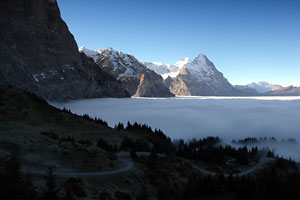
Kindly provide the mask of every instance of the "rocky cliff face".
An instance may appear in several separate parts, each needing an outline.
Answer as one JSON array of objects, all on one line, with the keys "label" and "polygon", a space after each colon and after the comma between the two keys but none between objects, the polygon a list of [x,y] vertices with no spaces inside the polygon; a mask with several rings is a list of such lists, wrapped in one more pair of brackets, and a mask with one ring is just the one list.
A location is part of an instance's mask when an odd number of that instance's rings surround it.
[{"label": "rocky cliff face", "polygon": [[169,76],[163,80],[164,85],[168,88],[169,88],[173,81],[173,79]]},{"label": "rocky cliff face", "polygon": [[92,94],[93,95],[94,93],[98,95],[98,97],[128,97],[130,96],[127,90],[123,88],[122,83],[118,81],[112,76],[108,73],[102,71],[94,61],[94,60],[88,57],[83,53],[80,54],[82,62],[85,68],[85,71],[87,74],[85,78],[91,82],[87,89],[86,88],[88,94]]},{"label": "rocky cliff face", "polygon": [[154,73],[143,73],[138,77],[140,82],[138,86],[137,90],[134,96],[141,97],[170,97],[175,96],[164,86],[163,81],[163,79],[158,75],[153,72]]},{"label": "rocky cliff face", "polygon": [[98,65],[102,69],[110,74],[117,79],[121,81],[123,86],[128,90],[131,96],[142,97],[169,97],[174,96],[164,84],[161,76],[157,74],[153,71],[148,69],[140,62],[136,58],[131,55],[122,53],[123,52],[113,50],[112,48],[107,48],[103,50],[96,50],[98,51],[89,50],[81,46],[80,51],[84,53],[88,56],[94,59],[94,60]]},{"label": "rocky cliff face", "polygon": [[36,94],[48,100],[63,100],[94,97],[101,97],[105,96],[120,97],[128,96],[126,90],[122,87],[120,83],[87,61],[84,57],[80,55],[74,38],[61,18],[59,9],[55,0],[1,0],[0,5],[0,85],[11,85]]}]

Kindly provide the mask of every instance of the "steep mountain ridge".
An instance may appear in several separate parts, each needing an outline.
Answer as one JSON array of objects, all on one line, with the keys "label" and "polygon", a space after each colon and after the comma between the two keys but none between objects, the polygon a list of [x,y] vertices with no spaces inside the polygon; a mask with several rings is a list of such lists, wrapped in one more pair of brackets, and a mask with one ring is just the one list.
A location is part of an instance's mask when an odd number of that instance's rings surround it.
[{"label": "steep mountain ridge", "polygon": [[164,86],[162,77],[154,72],[155,71],[150,70],[135,58],[134,56],[120,52],[121,51],[116,51],[111,48],[102,49],[96,51],[90,50],[84,47],[80,47],[79,51],[94,59],[94,60],[100,68],[122,82],[123,86],[128,90],[131,96],[142,97],[168,97],[175,96]]},{"label": "steep mountain ridge", "polygon": [[10,85],[36,94],[48,100],[56,101],[94,97],[125,97],[129,96],[127,92],[121,85],[122,84],[114,79],[97,67],[84,65],[73,36],[69,31],[67,26],[61,18],[60,12],[56,0],[1,0],[0,4],[0,43],[1,47],[0,52],[0,85]]}]

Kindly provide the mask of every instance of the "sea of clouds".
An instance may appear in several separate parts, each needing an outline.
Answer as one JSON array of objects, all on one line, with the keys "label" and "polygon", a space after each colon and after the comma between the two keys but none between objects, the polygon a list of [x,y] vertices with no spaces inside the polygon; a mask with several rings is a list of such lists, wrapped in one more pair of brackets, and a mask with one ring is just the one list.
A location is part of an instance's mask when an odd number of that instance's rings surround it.
[{"label": "sea of clouds", "polygon": [[[87,113],[92,117],[98,117],[108,122],[112,127],[119,122],[127,123],[127,121],[134,122],[145,123],[149,125],[153,128],[161,129],[167,135],[173,139],[181,138],[186,140],[194,138],[202,138],[208,136],[218,136],[225,141],[229,143],[232,139],[240,139],[248,137],[275,137],[280,140],[283,139],[294,138],[300,143],[300,97],[252,97],[246,98],[224,97],[177,97],[175,98],[124,98],[120,99],[114,98],[90,99],[58,103],[51,102],[49,103],[59,108],[68,108],[74,113],[82,115]],[[282,155],[300,160],[300,145],[297,145],[290,149],[278,147],[276,153]]]}]

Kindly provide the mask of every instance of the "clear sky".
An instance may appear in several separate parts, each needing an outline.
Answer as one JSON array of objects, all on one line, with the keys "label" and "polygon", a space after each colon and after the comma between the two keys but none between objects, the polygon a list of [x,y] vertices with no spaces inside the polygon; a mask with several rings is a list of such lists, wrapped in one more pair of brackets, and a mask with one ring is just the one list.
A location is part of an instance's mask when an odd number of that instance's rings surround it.
[{"label": "clear sky", "polygon": [[284,85],[295,85],[300,86],[300,0],[57,0],[61,10],[63,18],[67,23],[79,46],[84,46],[90,49],[101,49],[109,47],[131,54],[141,61],[149,61],[164,62],[172,64],[184,57],[194,58],[200,53],[205,53],[208,57],[232,84],[244,84],[263,80]]}]

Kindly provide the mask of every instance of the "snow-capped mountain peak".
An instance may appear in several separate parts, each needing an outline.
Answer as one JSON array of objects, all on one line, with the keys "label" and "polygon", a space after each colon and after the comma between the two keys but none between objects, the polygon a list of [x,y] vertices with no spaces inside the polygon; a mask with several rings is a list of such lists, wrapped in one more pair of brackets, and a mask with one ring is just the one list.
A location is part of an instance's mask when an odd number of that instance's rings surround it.
[{"label": "snow-capped mountain peak", "polygon": [[201,53],[200,52],[197,56],[197,58],[196,56],[194,60],[207,60],[207,56],[205,54]]},{"label": "snow-capped mountain peak", "polygon": [[257,92],[262,93],[271,91],[276,90],[282,88],[282,86],[281,85],[273,84],[269,83],[265,81],[259,81],[261,82],[248,84],[246,86],[250,88],[255,89]]},{"label": "snow-capped mountain peak", "polygon": [[79,48],[79,52],[81,52],[85,54],[87,56],[93,58],[94,62],[96,59],[99,55],[99,53],[97,51],[88,49],[83,46]]},{"label": "snow-capped mountain peak", "polygon": [[210,62],[206,56],[207,55],[201,54],[199,54],[193,61],[185,65],[186,68],[193,71],[203,73],[209,75],[214,73],[214,71],[215,67],[214,67],[213,63]]},{"label": "snow-capped mountain peak", "polygon": [[97,52],[101,54],[105,54],[110,55],[108,54],[113,55],[118,55],[122,54],[122,52],[114,50],[112,47],[106,47],[108,48],[100,49],[96,50]]},{"label": "snow-capped mountain peak", "polygon": [[95,51],[94,50],[90,50],[84,47],[80,47],[79,51],[84,53],[89,57],[93,58],[97,64],[101,66],[104,71],[109,71],[115,78],[119,80],[124,77],[129,76],[137,77],[138,76],[143,72],[148,69],[140,62],[134,57],[133,56],[129,54],[123,53],[121,51],[117,51],[110,47],[104,49],[100,49]]},{"label": "snow-capped mountain peak", "polygon": [[180,67],[180,68],[187,64],[191,62],[191,60],[187,57],[184,58],[176,62],[174,65]]},{"label": "snow-capped mountain peak", "polygon": [[261,86],[266,87],[270,86],[270,87],[274,85],[272,84],[271,84],[265,81],[261,81],[257,83],[257,84]]},{"label": "snow-capped mountain peak", "polygon": [[261,93],[263,93],[275,90],[282,88],[282,86],[277,84],[271,84],[265,81],[261,81],[257,83],[254,82],[250,84],[247,84],[246,87],[254,89],[258,92]]},{"label": "snow-capped mountain peak", "polygon": [[111,51],[111,52],[115,51],[112,47],[108,47],[103,50]]},{"label": "snow-capped mountain peak", "polygon": [[169,76],[173,78],[175,78],[180,72],[182,68],[186,68],[187,69],[192,73],[196,73],[198,77],[201,76],[201,77],[208,76],[214,73],[215,69],[214,65],[212,64],[204,54],[200,53],[195,59],[191,61],[190,59],[186,57],[178,61],[174,64],[168,64],[161,62],[145,62],[144,64],[150,69],[161,75],[164,79],[168,77]]}]

